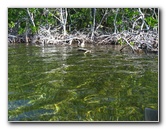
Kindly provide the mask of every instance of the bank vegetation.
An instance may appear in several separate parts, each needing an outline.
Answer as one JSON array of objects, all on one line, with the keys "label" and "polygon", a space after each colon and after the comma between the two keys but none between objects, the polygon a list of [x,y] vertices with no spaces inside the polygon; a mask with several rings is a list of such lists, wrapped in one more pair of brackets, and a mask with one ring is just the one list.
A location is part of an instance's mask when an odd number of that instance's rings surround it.
[{"label": "bank vegetation", "polygon": [[131,51],[135,52],[141,49],[145,51],[145,53],[149,52],[153,52],[157,53],[158,51],[159,36],[158,31],[159,27],[158,23],[159,15],[159,8],[8,8],[8,44],[19,43],[33,44],[50,45],[70,45],[75,44],[83,48],[86,44],[99,45],[121,45],[120,51],[123,51],[124,48],[129,47]]}]

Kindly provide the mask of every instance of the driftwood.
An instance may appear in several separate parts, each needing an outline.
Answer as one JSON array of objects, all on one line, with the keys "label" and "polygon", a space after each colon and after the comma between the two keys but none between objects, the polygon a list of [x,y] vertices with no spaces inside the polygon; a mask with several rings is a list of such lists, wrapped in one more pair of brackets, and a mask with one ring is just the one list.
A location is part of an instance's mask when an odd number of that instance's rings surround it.
[{"label": "driftwood", "polygon": [[90,50],[83,48],[78,48],[78,51],[81,51],[85,53],[83,54],[91,53],[91,50]]}]

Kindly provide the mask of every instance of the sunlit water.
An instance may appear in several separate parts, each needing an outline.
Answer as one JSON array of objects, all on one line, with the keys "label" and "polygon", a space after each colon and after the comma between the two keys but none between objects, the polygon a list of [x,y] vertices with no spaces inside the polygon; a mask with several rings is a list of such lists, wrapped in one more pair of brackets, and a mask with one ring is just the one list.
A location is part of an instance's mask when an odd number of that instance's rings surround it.
[{"label": "sunlit water", "polygon": [[10,45],[8,48],[8,120],[11,121],[144,121],[144,110],[146,107],[156,109],[158,109],[158,55],[152,54],[144,55],[146,54],[141,54],[121,53],[111,46],[92,47],[92,53],[89,55],[84,55],[84,53],[77,51],[77,48],[66,46],[65,47],[49,46],[42,47],[21,45]]}]

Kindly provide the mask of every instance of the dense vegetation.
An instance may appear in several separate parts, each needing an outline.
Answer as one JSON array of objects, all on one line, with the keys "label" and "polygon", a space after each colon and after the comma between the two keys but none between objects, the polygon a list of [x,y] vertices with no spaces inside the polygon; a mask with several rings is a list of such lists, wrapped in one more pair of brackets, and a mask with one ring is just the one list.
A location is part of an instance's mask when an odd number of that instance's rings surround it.
[{"label": "dense vegetation", "polygon": [[[76,43],[80,44],[89,43],[97,45],[102,44],[126,44],[132,48],[133,52],[138,49],[145,49],[149,51],[158,51],[158,19],[159,12],[158,8],[8,8],[8,42],[12,43],[16,42],[17,43],[21,42],[32,43],[48,44],[61,45],[71,45],[72,43]],[[125,47],[124,45],[121,50]]]}]

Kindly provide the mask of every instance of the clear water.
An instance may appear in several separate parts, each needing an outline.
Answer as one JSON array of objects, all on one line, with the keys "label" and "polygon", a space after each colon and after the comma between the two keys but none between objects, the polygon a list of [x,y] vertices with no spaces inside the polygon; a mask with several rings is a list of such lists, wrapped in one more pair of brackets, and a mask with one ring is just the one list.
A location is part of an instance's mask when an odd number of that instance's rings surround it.
[{"label": "clear water", "polygon": [[77,48],[66,46],[62,47],[52,46],[39,47],[35,46],[17,45],[10,45],[8,48],[8,120],[11,121],[144,121],[144,110],[146,107],[156,109],[158,109],[158,55],[152,54],[147,55],[143,54],[121,53],[117,51],[115,46],[110,46],[92,47],[92,53],[89,55],[85,55],[81,52],[77,52]]}]

